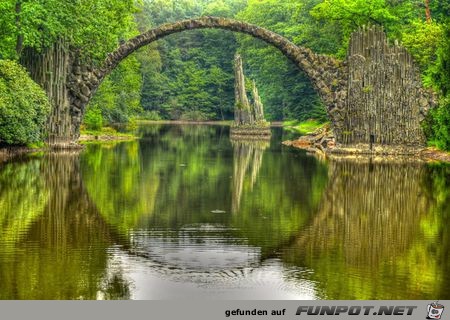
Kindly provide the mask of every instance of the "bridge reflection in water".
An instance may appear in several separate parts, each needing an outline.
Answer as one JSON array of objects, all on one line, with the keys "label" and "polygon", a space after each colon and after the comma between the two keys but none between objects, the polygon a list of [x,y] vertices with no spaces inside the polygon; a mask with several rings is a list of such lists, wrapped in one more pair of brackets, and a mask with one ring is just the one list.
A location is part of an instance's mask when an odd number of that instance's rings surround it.
[{"label": "bridge reflection in water", "polygon": [[448,282],[449,250],[448,236],[446,241],[436,241],[442,237],[449,218],[448,203],[449,198],[448,183],[437,188],[436,183],[441,183],[448,178],[449,168],[439,166],[435,168],[416,163],[373,163],[369,160],[351,161],[332,161],[329,165],[329,182],[318,210],[308,226],[292,243],[290,247],[284,248],[283,260],[293,265],[307,265],[314,269],[313,278],[330,299],[423,299],[434,294],[448,296],[445,286]]},{"label": "bridge reflection in water", "polygon": [[127,285],[121,285],[120,275],[101,281],[104,277],[108,256],[108,247],[114,244],[116,236],[98,213],[83,186],[79,165],[79,155],[75,152],[60,152],[16,163],[8,163],[0,169],[0,203],[2,224],[0,260],[0,299],[96,299],[98,289],[105,291],[110,298],[127,297]]},{"label": "bridge reflection in water", "polygon": [[[449,238],[445,231],[448,220],[448,167],[416,164],[359,163],[347,161],[328,163],[328,184],[322,184],[324,164],[298,153],[281,154],[271,149],[252,151],[250,158],[260,163],[259,173],[245,175],[247,154],[240,147],[233,149],[220,137],[213,153],[210,148],[167,153],[178,142],[163,138],[158,147],[150,150],[143,141],[152,137],[150,132],[142,141],[108,146],[94,146],[81,156],[72,153],[54,154],[6,164],[0,167],[0,207],[1,211],[0,262],[0,298],[5,299],[158,299],[182,298],[251,299],[429,299],[433,296],[449,298],[445,285],[449,280]],[[298,167],[274,185],[275,159]],[[181,158],[188,155],[209,165],[210,176],[207,180],[202,167],[189,168],[191,162]],[[192,141],[184,139],[185,144],[198,143],[198,136],[216,135],[218,129],[204,129],[196,138],[190,134]],[[199,185],[202,194],[185,194],[193,185]],[[211,213],[212,202],[225,209],[225,213]],[[187,195],[192,203],[191,207],[183,205]],[[171,131],[166,132],[172,139],[180,133]],[[268,204],[261,199],[270,190]],[[310,176],[300,167],[309,168],[314,174]],[[244,160],[229,160],[242,154]],[[230,185],[236,186],[233,194],[229,194]],[[289,184],[295,189],[290,192],[285,189]]]}]

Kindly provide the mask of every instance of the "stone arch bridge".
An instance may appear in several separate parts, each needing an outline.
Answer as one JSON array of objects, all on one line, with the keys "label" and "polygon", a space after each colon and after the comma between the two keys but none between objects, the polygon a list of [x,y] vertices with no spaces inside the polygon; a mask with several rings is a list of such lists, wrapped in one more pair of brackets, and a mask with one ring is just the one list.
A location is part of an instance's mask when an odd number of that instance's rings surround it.
[{"label": "stone arch bridge", "polygon": [[[232,19],[213,17],[202,17],[163,25],[135,37],[122,44],[113,52],[109,53],[100,67],[94,67],[82,63],[75,55],[71,55],[65,62],[63,99],[56,99],[49,94],[54,106],[51,124],[49,142],[54,145],[64,146],[77,140],[79,136],[79,129],[86,106],[104,78],[125,58],[140,48],[171,34],[193,29],[215,28],[248,34],[264,41],[278,49],[307,75],[324,104],[338,145],[372,145],[373,143],[381,145],[422,145],[425,141],[420,122],[432,104],[433,97],[422,88],[418,71],[408,53],[396,44],[391,46],[382,30],[375,27],[359,30],[353,34],[346,59],[342,61],[325,55],[317,54],[306,48],[294,44],[282,36],[261,27]],[[42,81],[47,92],[56,91],[49,89],[48,81]]]}]

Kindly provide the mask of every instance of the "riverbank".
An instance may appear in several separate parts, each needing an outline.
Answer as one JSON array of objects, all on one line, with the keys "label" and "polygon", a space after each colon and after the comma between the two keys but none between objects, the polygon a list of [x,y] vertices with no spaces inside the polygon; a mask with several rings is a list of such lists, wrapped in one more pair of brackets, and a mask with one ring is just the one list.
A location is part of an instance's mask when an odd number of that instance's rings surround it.
[{"label": "riverbank", "polygon": [[450,163],[450,152],[446,152],[441,150],[439,150],[433,147],[428,147],[421,152],[421,156],[426,160],[430,162],[435,161],[443,162],[447,162]]},{"label": "riverbank", "polygon": [[81,144],[92,142],[101,142],[124,141],[128,141],[133,140],[139,138],[135,134],[131,133],[127,133],[119,132],[112,128],[108,127],[105,127],[100,130],[82,130],[78,142]]},{"label": "riverbank", "polygon": [[24,146],[3,146],[5,147],[0,147],[0,163],[2,163],[14,158],[30,154],[37,153],[41,152],[46,150],[46,148],[32,148]]},{"label": "riverbank", "polygon": [[433,147],[428,147],[404,145],[397,145],[373,144],[362,143],[347,145],[337,144],[335,140],[333,132],[329,123],[320,124],[313,120],[299,123],[297,128],[303,128],[303,131],[309,131],[302,134],[298,139],[283,141],[283,145],[305,150],[310,153],[314,153],[329,159],[348,158],[368,158],[372,159],[377,158],[383,158],[387,160],[394,160],[397,158],[403,158],[407,157],[413,161],[440,162],[450,162],[450,153]]},{"label": "riverbank", "polygon": [[413,161],[415,160],[429,162],[443,162],[450,163],[450,153],[445,151],[439,150],[433,147],[422,148],[410,150],[406,147],[385,147],[377,152],[367,153],[363,149],[353,148],[326,148],[326,145],[321,149],[316,146],[313,146],[308,139],[304,137],[300,137],[299,139],[290,141],[283,141],[283,145],[305,150],[311,153],[316,153],[334,160],[338,158],[371,158],[375,157],[380,158],[384,158],[388,160],[392,159],[409,157],[408,158]]},{"label": "riverbank", "polygon": [[297,132],[301,134],[307,134],[315,131],[318,129],[323,127],[329,123],[330,122],[320,122],[316,120],[312,119],[308,119],[310,120],[303,121],[293,120],[281,122],[284,129],[291,131]]}]

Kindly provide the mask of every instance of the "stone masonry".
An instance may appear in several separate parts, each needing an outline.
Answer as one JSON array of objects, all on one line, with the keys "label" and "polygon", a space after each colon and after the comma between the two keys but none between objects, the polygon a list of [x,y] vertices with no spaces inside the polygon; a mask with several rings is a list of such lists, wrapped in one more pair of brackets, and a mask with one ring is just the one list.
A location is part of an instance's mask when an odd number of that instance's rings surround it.
[{"label": "stone masonry", "polygon": [[355,32],[352,37],[347,59],[343,61],[327,56],[313,53],[310,49],[297,46],[285,38],[264,28],[231,19],[214,17],[202,17],[162,25],[125,42],[107,56],[102,65],[96,68],[84,64],[74,56],[68,74],[66,84],[69,95],[72,133],[68,140],[77,141],[79,134],[79,129],[86,106],[104,78],[126,57],[140,48],[171,34],[193,29],[215,28],[248,34],[277,48],[300,68],[308,76],[326,108],[336,140],[337,145],[363,144],[367,148],[373,144],[401,144],[424,145],[424,138],[420,123],[427,111],[433,104],[433,96],[422,88],[418,71],[408,53],[402,47],[389,45],[383,32],[376,28],[369,28]]}]

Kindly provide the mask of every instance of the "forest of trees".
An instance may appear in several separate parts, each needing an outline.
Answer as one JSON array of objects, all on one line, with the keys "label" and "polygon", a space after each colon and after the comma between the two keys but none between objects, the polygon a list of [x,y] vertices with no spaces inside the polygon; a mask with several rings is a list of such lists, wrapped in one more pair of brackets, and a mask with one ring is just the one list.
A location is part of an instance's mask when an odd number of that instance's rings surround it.
[{"label": "forest of trees", "polygon": [[[0,58],[11,64],[19,63],[26,48],[40,52],[62,37],[72,47],[78,47],[83,57],[98,63],[122,41],[160,24],[204,15],[234,18],[265,27],[286,37],[296,44],[311,48],[314,52],[328,54],[341,58],[345,57],[349,36],[357,27],[367,24],[382,24],[390,39],[398,39],[412,54],[420,67],[424,84],[440,94],[439,107],[433,110],[426,124],[428,139],[444,149],[450,148],[450,0],[79,0],[75,1],[37,0],[1,0],[0,5]],[[125,123],[136,117],[151,119],[220,120],[232,118],[234,105],[233,58],[237,51],[243,58],[246,76],[256,81],[269,120],[312,119],[327,121],[324,108],[306,76],[277,50],[249,36],[218,30],[195,30],[172,35],[142,49],[128,58],[104,81],[88,107],[85,122],[86,127],[96,128],[112,123]],[[5,111],[9,100],[5,98],[11,91],[11,85],[2,72],[0,79],[0,124],[14,116]]]}]

